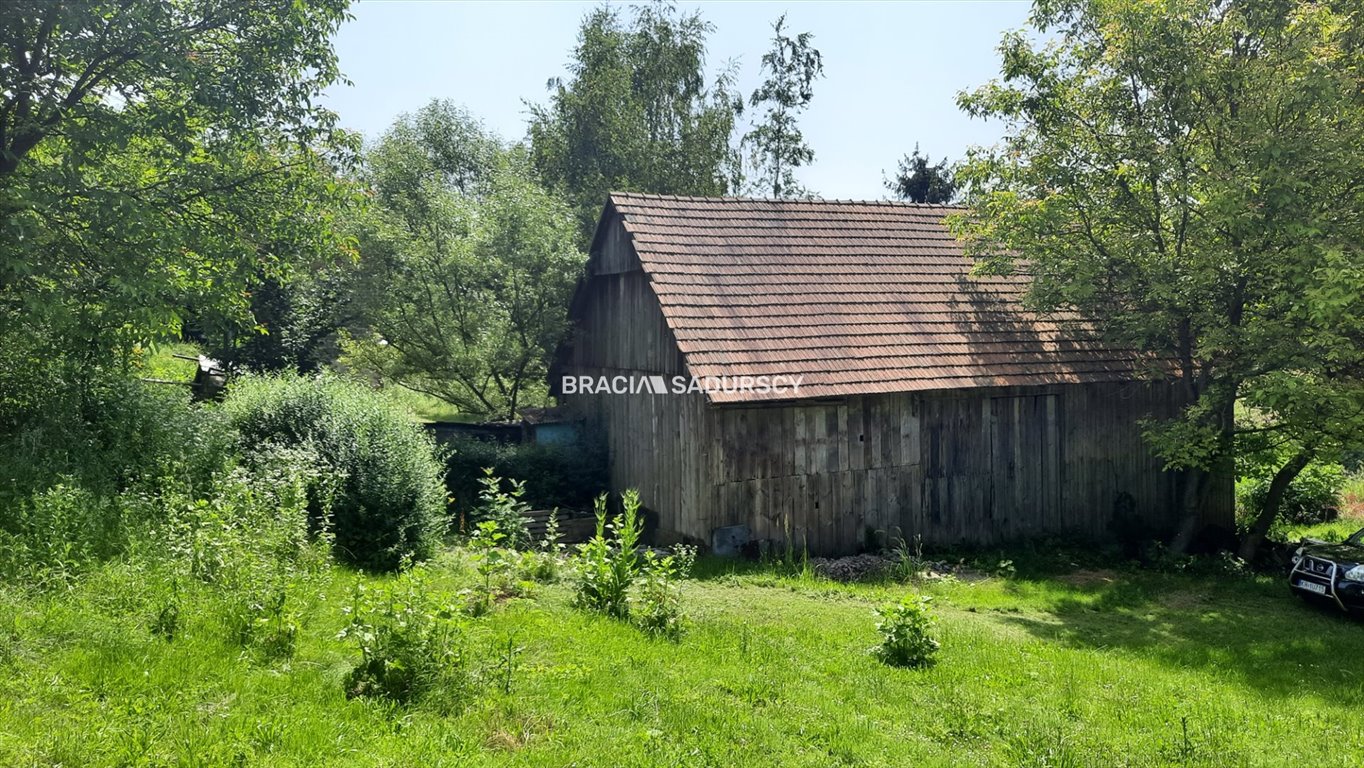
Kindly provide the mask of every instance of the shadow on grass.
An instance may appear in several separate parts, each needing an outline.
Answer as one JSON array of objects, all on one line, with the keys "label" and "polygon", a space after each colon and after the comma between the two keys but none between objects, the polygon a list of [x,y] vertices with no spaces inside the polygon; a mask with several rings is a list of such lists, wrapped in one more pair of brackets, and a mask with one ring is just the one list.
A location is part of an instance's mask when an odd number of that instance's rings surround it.
[{"label": "shadow on grass", "polygon": [[[1001,621],[1021,628],[1041,640],[1074,648],[1128,653],[1171,668],[1212,671],[1268,696],[1291,696],[1305,693],[1338,703],[1364,705],[1364,622],[1331,608],[1303,602],[1290,595],[1283,578],[1169,573],[1141,570],[1127,564],[1114,569],[1077,569],[1075,563],[1026,562],[1019,577],[1003,580],[999,589],[1018,600],[1012,608],[999,611]],[[782,580],[796,576],[798,569],[779,563],[703,557],[698,560],[693,576],[701,581],[722,581],[733,578]],[[861,586],[873,587],[896,582],[876,579]]]},{"label": "shadow on grass", "polygon": [[1175,669],[1200,669],[1220,672],[1263,694],[1279,696],[1313,694],[1338,703],[1364,703],[1364,666],[1361,662],[1364,623],[1333,610],[1302,602],[1288,594],[1287,586],[1277,580],[1227,576],[1223,578],[1140,573],[1120,573],[1103,582],[1074,584],[1072,596],[1064,596],[1040,613],[1005,615],[1001,620],[1023,628],[1040,639],[1073,647],[1130,653]]},{"label": "shadow on grass", "polygon": [[797,575],[798,569],[772,561],[758,561],[740,558],[727,558],[710,555],[703,555],[698,557],[692,571],[692,578],[703,581],[715,581],[737,576],[758,576],[787,577]]}]

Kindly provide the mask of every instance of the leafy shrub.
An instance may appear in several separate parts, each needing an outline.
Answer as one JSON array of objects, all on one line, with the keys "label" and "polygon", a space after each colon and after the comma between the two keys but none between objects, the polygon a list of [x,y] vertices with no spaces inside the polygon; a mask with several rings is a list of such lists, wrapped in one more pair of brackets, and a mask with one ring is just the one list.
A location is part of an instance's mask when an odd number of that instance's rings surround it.
[{"label": "leafy shrub", "polygon": [[474,515],[479,502],[486,468],[491,468],[496,476],[525,483],[524,502],[533,509],[566,508],[585,508],[593,503],[593,499],[607,489],[607,465],[605,448],[595,440],[573,445],[541,444],[502,444],[459,436],[444,443],[450,450],[446,463],[446,481],[455,514],[466,518]]},{"label": "leafy shrub", "polygon": [[[445,496],[442,480],[443,468],[432,440],[405,412],[365,385],[333,377],[311,379],[269,376],[244,378],[233,385],[223,406],[248,455],[267,446],[297,446],[312,451],[337,479],[330,511],[336,551],[340,558],[367,569],[394,570],[407,558],[420,561],[432,555],[444,528]],[[314,530],[318,527],[323,506],[317,498],[309,500]]]},{"label": "leafy shrub", "polygon": [[637,550],[642,532],[642,521],[639,515],[640,502],[638,492],[632,489],[623,493],[623,513],[612,521],[607,523],[607,498],[604,493],[595,500],[597,525],[594,537],[581,546],[576,560],[574,606],[624,620],[630,620],[647,633],[677,640],[685,628],[678,581],[689,574],[695,559],[695,548],[681,547],[674,553],[660,557],[650,549],[641,556]]},{"label": "leafy shrub", "polygon": [[689,575],[695,560],[696,551],[694,547],[681,546],[675,553],[659,557],[651,550],[645,553],[642,575],[635,593],[630,597],[632,621],[641,629],[649,634],[675,640],[679,639],[685,630],[685,618],[682,606],[679,581]]},{"label": "leafy shrub", "polygon": [[430,585],[425,569],[419,566],[405,572],[386,588],[371,591],[362,583],[357,585],[345,610],[351,620],[339,636],[354,640],[360,647],[361,660],[348,674],[345,685],[347,697],[377,697],[400,703],[409,703],[430,695],[439,695],[441,704],[451,706],[459,703],[469,681],[464,649],[464,631],[458,621],[453,601]]},{"label": "leafy shrub", "polygon": [[637,491],[630,489],[623,494],[623,514],[607,524],[607,498],[604,493],[595,500],[596,532],[592,539],[580,547],[574,603],[578,607],[603,613],[616,618],[625,619],[629,616],[629,590],[641,569],[641,559],[635,550],[642,533],[642,522],[638,514],[640,504]]},{"label": "leafy shrub", "polygon": [[[1341,493],[1346,481],[1345,469],[1340,464],[1312,462],[1292,482],[1285,491],[1280,504],[1280,519],[1290,524],[1309,525],[1332,521],[1337,516]],[[1240,483],[1237,490],[1245,516],[1252,520],[1264,508],[1272,478],[1254,477]]]},{"label": "leafy shrub", "polygon": [[[164,505],[143,503],[165,486],[174,485],[190,493],[207,493],[214,474],[232,463],[235,442],[215,407],[191,404],[186,388],[144,384],[119,371],[77,366],[65,360],[10,360],[10,350],[0,350],[0,503],[0,575],[40,581],[73,574],[125,552],[140,527],[165,511]],[[16,368],[3,370],[12,361]]]},{"label": "leafy shrub", "polygon": [[1224,551],[1205,553],[1183,554],[1175,553],[1165,541],[1153,540],[1142,545],[1140,556],[1141,566],[1145,569],[1163,573],[1226,577],[1242,577],[1251,576],[1255,573],[1251,565],[1232,552]]},{"label": "leafy shrub", "polygon": [[531,509],[523,500],[525,493],[525,481],[510,480],[511,492],[503,491],[503,480],[494,474],[492,468],[485,468],[479,497],[480,501],[475,518],[481,528],[483,523],[490,522],[503,537],[503,545],[515,548],[524,548],[531,543],[526,524],[526,514]]},{"label": "leafy shrub", "polygon": [[922,596],[878,608],[876,613],[881,618],[876,627],[883,637],[881,644],[873,649],[873,653],[883,662],[892,666],[921,667],[932,665],[940,642],[933,636],[936,622],[929,607],[932,598]]},{"label": "leafy shrub", "polygon": [[[252,472],[242,466],[220,476],[209,499],[182,499],[166,532],[166,547],[183,576],[209,586],[217,597],[229,636],[243,646],[273,657],[292,655],[300,621],[296,605],[314,590],[308,586],[330,565],[330,536],[323,511],[323,529],[315,535],[310,532],[310,498],[328,499],[331,494],[318,488],[331,478],[311,454],[297,449],[279,449],[260,455]],[[165,609],[152,628],[162,632]]]},{"label": "leafy shrub", "polygon": [[232,440],[214,408],[191,403],[188,388],[144,383],[118,369],[75,365],[58,359],[24,365],[29,371],[0,371],[0,507],[62,482],[105,496],[170,477],[203,490],[212,476],[231,455]]},{"label": "leafy shrub", "polygon": [[557,582],[563,567],[564,548],[558,522],[557,510],[552,510],[546,523],[545,534],[536,549],[522,553],[519,570],[523,577],[533,582],[552,583]]}]

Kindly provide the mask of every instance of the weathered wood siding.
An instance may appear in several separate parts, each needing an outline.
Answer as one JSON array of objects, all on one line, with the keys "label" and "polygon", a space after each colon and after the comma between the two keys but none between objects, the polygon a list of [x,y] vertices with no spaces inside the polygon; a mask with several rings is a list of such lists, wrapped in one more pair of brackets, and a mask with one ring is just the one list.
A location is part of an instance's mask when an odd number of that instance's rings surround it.
[{"label": "weathered wood siding", "polygon": [[[644,505],[657,516],[667,531],[704,531],[705,522],[699,519],[702,465],[697,443],[689,436],[706,433],[702,421],[709,416],[702,395],[681,396],[643,393],[628,395],[578,393],[559,397],[563,405],[585,421],[589,432],[607,441],[612,488],[638,488]],[[578,295],[574,339],[560,374],[599,377],[662,375],[668,377],[686,374],[683,358],[619,222],[606,231],[600,251],[590,262],[590,277]]]},{"label": "weathered wood siding", "polygon": [[[1172,413],[1176,403],[1168,386],[1136,383],[866,396],[831,402],[714,409],[711,464],[715,480],[711,495],[712,525],[750,524],[756,537],[783,540],[789,535],[815,553],[852,552],[869,540],[900,536],[936,544],[989,543],[1055,532],[1104,539],[1135,529],[1169,531],[1177,521],[1176,475],[1165,471],[1141,440],[1139,418]],[[1226,503],[1211,522],[1229,523],[1230,507]]]}]

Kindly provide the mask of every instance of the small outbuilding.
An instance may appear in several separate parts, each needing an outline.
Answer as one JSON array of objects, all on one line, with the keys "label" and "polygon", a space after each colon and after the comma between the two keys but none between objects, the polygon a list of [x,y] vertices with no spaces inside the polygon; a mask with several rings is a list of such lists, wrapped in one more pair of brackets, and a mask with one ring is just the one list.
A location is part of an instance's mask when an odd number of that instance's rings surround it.
[{"label": "small outbuilding", "polygon": [[[659,535],[708,542],[716,529],[746,527],[754,539],[793,543],[815,554],[846,554],[899,537],[931,544],[988,543],[1055,533],[1097,539],[1167,534],[1177,525],[1179,473],[1167,472],[1141,439],[1141,419],[1173,415],[1181,406],[1176,390],[1142,355],[1104,343],[1073,317],[1037,317],[1022,306],[1026,275],[979,277],[944,223],[950,207],[880,202],[783,201],[613,194],[605,206],[570,313],[575,332],[559,353],[549,382],[562,407],[607,442],[612,487],[639,489],[644,505],[657,515]],[[1205,523],[1231,527],[1233,490],[1227,478],[1207,507]]]}]

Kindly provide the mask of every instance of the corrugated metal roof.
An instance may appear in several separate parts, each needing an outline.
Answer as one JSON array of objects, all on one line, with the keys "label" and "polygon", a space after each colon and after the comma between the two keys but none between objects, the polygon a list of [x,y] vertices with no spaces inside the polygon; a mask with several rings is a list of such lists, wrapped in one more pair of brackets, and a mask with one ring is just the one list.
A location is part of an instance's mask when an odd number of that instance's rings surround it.
[{"label": "corrugated metal roof", "polygon": [[[971,263],[944,223],[952,207],[901,203],[701,198],[614,193],[611,198],[647,274],[692,375],[699,377],[803,376],[799,398],[962,388],[1132,380],[1139,355],[1101,343],[1084,325],[1064,316],[1037,317],[1020,304],[1027,276],[971,276]],[[716,403],[791,399],[793,393],[712,392]]]}]

